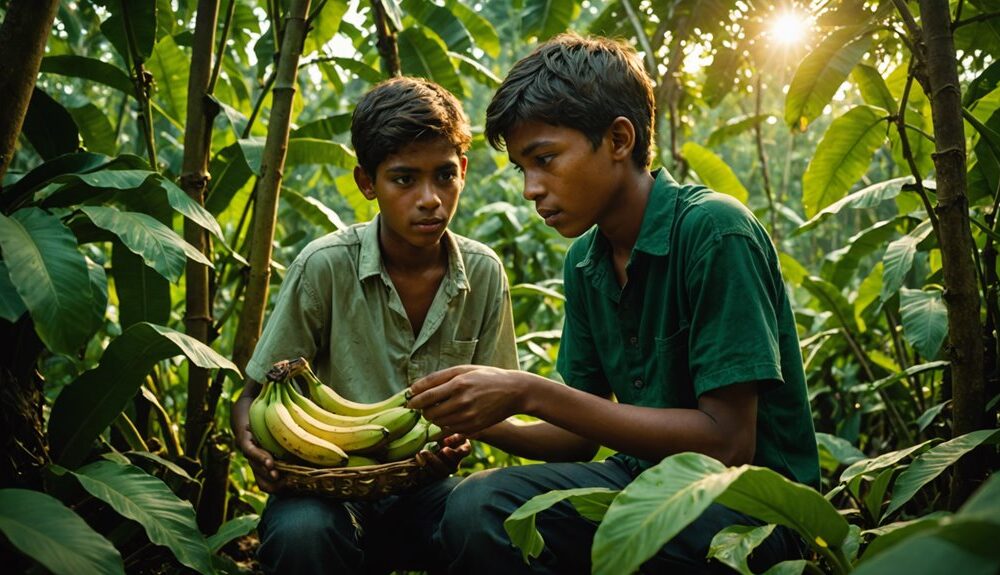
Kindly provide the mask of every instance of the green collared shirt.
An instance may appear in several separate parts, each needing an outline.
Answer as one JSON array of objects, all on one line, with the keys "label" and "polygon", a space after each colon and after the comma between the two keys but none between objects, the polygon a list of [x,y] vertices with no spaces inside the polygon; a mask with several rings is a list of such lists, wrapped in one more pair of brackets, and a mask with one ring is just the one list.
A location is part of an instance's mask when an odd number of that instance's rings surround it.
[{"label": "green collared shirt", "polygon": [[447,231],[443,238],[448,252],[448,268],[424,320],[420,333],[414,336],[406,311],[381,258],[377,219],[313,240],[288,268],[276,302],[246,371],[249,377],[261,382],[273,362],[301,356],[307,358],[320,379],[351,400],[366,402],[381,400],[430,372],[455,365],[469,363],[517,369],[518,364],[508,282],[501,261],[487,246]]},{"label": "green collared shirt", "polygon": [[[614,395],[619,402],[652,407],[696,408],[701,393],[738,383],[758,381],[757,443],[754,464],[774,469],[801,483],[819,485],[818,456],[794,317],[782,278],[776,253],[765,230],[739,201],[701,186],[677,184],[664,169],[659,171],[650,194],[639,234],[627,266],[627,282],[623,289],[617,282],[608,241],[595,227],[575,241],[568,253],[565,268],[566,315],[557,366],[566,383],[576,388],[603,396]],[[626,457],[639,470],[656,463]]]}]

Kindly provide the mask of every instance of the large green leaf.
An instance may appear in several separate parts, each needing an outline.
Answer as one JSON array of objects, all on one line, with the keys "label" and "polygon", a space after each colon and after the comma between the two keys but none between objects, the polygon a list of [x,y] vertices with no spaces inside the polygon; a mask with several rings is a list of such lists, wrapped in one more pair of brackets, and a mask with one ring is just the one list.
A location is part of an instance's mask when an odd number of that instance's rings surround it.
[{"label": "large green leaf", "polygon": [[899,477],[894,484],[892,497],[884,515],[888,516],[908,502],[916,493],[922,487],[934,479],[968,452],[983,444],[1000,444],[1000,430],[992,429],[985,429],[966,434],[936,446],[920,454]]},{"label": "large green leaf", "polygon": [[810,292],[820,303],[822,308],[831,312],[837,324],[853,333],[857,333],[862,330],[853,312],[853,307],[847,299],[835,285],[818,276],[811,276],[803,279],[802,286]]},{"label": "large green leaf", "polygon": [[91,293],[90,276],[86,260],[78,249],[76,237],[59,219],[38,208],[19,209],[10,217],[0,215],[0,244],[11,282],[34,320],[36,332],[48,348],[54,352],[72,355],[92,336],[92,308],[94,299]]},{"label": "large green leaf", "polygon": [[768,522],[794,528],[807,542],[818,548],[838,547],[848,534],[848,525],[835,508],[813,489],[792,482],[772,470],[750,466],[727,468],[717,461],[701,454],[683,453],[672,456],[641,474],[616,497],[595,535],[591,556],[594,574],[633,573],[675,535],[695,519],[715,501]]},{"label": "large green leaf", "polygon": [[399,33],[397,43],[403,74],[426,78],[435,82],[459,97],[464,96],[464,90],[454,65],[448,56],[446,48],[440,40],[430,37],[420,28],[408,28]]},{"label": "large green leaf", "polygon": [[882,202],[897,197],[902,190],[904,186],[911,185],[916,181],[912,176],[905,176],[875,183],[855,192],[849,194],[825,207],[817,213],[796,230],[796,233],[804,232],[814,227],[824,220],[838,213],[846,208],[857,209],[866,209],[875,207]]},{"label": "large green leaf", "polygon": [[350,4],[345,0],[336,1],[321,3],[317,2],[312,4],[314,11],[316,6],[320,6],[320,12],[316,14],[311,14],[310,29],[305,39],[303,54],[308,54],[314,51],[322,52],[324,44],[328,43],[337,34],[343,18]]},{"label": "large green leaf", "polygon": [[500,39],[494,27],[487,19],[460,0],[446,0],[445,5],[463,24],[466,30],[471,34],[477,47],[481,49],[492,58],[497,58],[500,52]]},{"label": "large green leaf", "polygon": [[13,184],[4,187],[0,196],[0,208],[7,210],[21,201],[30,199],[34,191],[57,176],[72,173],[83,173],[95,170],[106,165],[113,159],[105,155],[86,152],[78,152],[73,154],[66,154],[45,162],[30,171]]},{"label": "large green leaf", "polygon": [[894,241],[887,246],[883,259],[884,268],[883,275],[883,285],[880,297],[884,301],[890,299],[902,286],[906,276],[912,267],[916,253],[921,242],[933,232],[931,221],[929,219],[923,221],[906,235]]},{"label": "large green leaf", "polygon": [[887,110],[890,114],[895,114],[898,106],[884,79],[875,67],[863,63],[857,65],[851,73],[851,77],[860,90],[863,100],[870,105]]},{"label": "large green leaf", "polygon": [[790,127],[804,130],[807,125],[818,117],[868,49],[871,42],[867,37],[859,38],[864,30],[857,27],[847,27],[835,31],[822,41],[801,63],[794,74],[786,96],[785,121]]},{"label": "large green leaf", "polygon": [[0,260],[0,318],[13,323],[17,321],[27,309],[23,301],[17,292],[16,288],[10,279],[10,275],[5,261]]},{"label": "large green leaf", "polygon": [[311,138],[291,138],[288,142],[287,153],[285,163],[286,168],[302,165],[331,165],[350,170],[356,165],[356,158],[352,151],[341,143]]},{"label": "large green leaf", "polygon": [[[995,544],[1000,538],[1000,525],[980,520],[958,520],[950,522],[941,522],[937,526],[929,525],[907,530],[887,549],[876,548],[874,543],[870,546],[872,550],[865,554],[865,558],[852,573],[863,575],[879,575],[887,573],[905,573],[909,575],[937,575],[941,573],[960,573],[964,575],[995,575],[1000,564],[1000,548]],[[878,552],[873,558],[868,559],[873,550]]]},{"label": "large green leaf", "polygon": [[190,56],[184,52],[172,37],[168,36],[157,42],[151,58],[146,64],[155,79],[157,88],[153,93],[152,100],[174,125],[182,129],[186,122],[187,104],[187,94],[190,60]]},{"label": "large green leaf", "polygon": [[78,127],[83,141],[84,147],[91,151],[111,155],[116,152],[116,135],[113,127],[105,114],[95,105],[91,103],[78,107],[72,107],[67,109]]},{"label": "large green leaf", "polygon": [[857,106],[832,122],[819,144],[803,176],[803,206],[807,217],[812,218],[821,210],[845,196],[853,185],[861,179],[868,170],[875,151],[886,141],[886,114],[884,110],[868,106]]},{"label": "large green leaf", "polygon": [[532,558],[538,557],[544,547],[544,541],[541,535],[535,527],[535,519],[537,514],[564,500],[591,496],[597,494],[604,494],[613,496],[616,492],[607,488],[596,487],[581,488],[553,491],[536,496],[524,503],[504,521],[504,528],[511,540],[521,551],[526,563]]},{"label": "large green leaf", "polygon": [[419,22],[424,28],[433,32],[445,43],[450,51],[461,52],[469,51],[473,43],[471,35],[461,20],[448,8],[436,4],[428,0],[402,0],[400,6],[407,14]]},{"label": "large green leaf", "polygon": [[707,558],[713,558],[734,569],[742,575],[754,575],[748,564],[748,557],[772,532],[775,526],[770,524],[762,526],[733,525],[718,532],[712,539]]},{"label": "large green leaf", "polygon": [[452,52],[448,52],[449,57],[458,62],[460,71],[463,75],[474,78],[478,82],[488,87],[495,88],[500,85],[501,79],[494,74],[489,68],[482,64],[476,59],[472,57]]},{"label": "large green leaf", "polygon": [[938,290],[923,290],[902,288],[900,292],[900,311],[904,337],[912,345],[926,358],[935,358],[948,332],[947,309],[942,298],[942,293]]},{"label": "large green leaf", "polygon": [[49,571],[58,575],[76,575],[82,573],[108,575],[125,573],[122,557],[110,542],[92,528],[78,515],[54,497],[41,492],[22,489],[1,489],[0,494],[0,529],[12,545],[26,555],[36,560]]},{"label": "large green leaf", "polygon": [[997,88],[1000,83],[1000,61],[994,61],[971,82],[965,91],[962,101],[963,107],[969,108],[974,105],[977,101]]},{"label": "large green leaf", "polygon": [[826,450],[839,464],[846,465],[850,465],[865,458],[864,453],[858,449],[848,441],[839,437],[825,433],[817,432],[816,434],[817,443],[820,448]]},{"label": "large green leaf", "polygon": [[694,142],[688,141],[682,147],[682,153],[689,164],[706,186],[718,192],[727,194],[736,198],[745,205],[749,197],[749,193],[729,166],[718,156],[706,148]]},{"label": "large green leaf", "polygon": [[159,361],[182,354],[197,366],[207,369],[226,369],[239,375],[239,371],[233,363],[204,344],[172,329],[147,323],[138,323],[128,328],[108,345],[97,367],[82,374],[72,383],[64,388],[53,405],[48,428],[51,451],[54,460],[67,467],[75,467],[85,458],[94,439],[111,423],[134,396],[152,367]]},{"label": "large green leaf", "polygon": [[917,445],[891,452],[872,458],[856,462],[849,467],[841,474],[840,483],[847,483],[861,475],[876,473],[916,453],[921,453],[939,441],[937,440],[928,440]]},{"label": "large green leaf", "polygon": [[210,213],[218,216],[226,210],[235,195],[249,182],[253,172],[244,160],[243,154],[237,144],[233,144],[220,151],[212,160],[210,167],[212,178],[205,202],[206,210]]},{"label": "large green leaf", "polygon": [[42,90],[36,86],[32,93],[28,109],[24,117],[22,128],[22,134],[31,144],[39,155],[45,160],[49,160],[61,155],[77,152],[81,138],[78,129],[72,117],[66,108]]},{"label": "large green leaf", "polygon": [[757,114],[759,115],[739,116],[729,121],[725,124],[711,133],[706,143],[707,148],[716,148],[729,139],[752,129],[760,123],[774,117],[770,114]]},{"label": "large green leaf", "polygon": [[[889,241],[897,235],[897,218],[878,222],[848,238],[844,247],[831,251],[824,257],[821,275],[835,285],[845,285],[861,271],[863,275],[870,273],[871,269],[867,267],[859,268],[869,255],[884,248]],[[876,291],[875,297],[879,296]]]},{"label": "large green leaf", "polygon": [[168,548],[182,564],[204,574],[214,573],[211,564],[211,554],[207,541],[198,528],[194,509],[189,501],[179,499],[163,481],[132,465],[123,465],[107,461],[96,461],[72,473],[87,492],[111,506],[118,513],[139,523],[145,531],[151,542]]},{"label": "large green leaf", "polygon": [[254,514],[249,514],[236,517],[226,522],[219,528],[217,532],[208,538],[208,544],[210,549],[213,553],[218,551],[230,541],[248,534],[256,529],[261,516]]},{"label": "large green leaf", "polygon": [[[107,7],[113,15],[101,24],[101,30],[126,61],[131,60],[130,51],[128,47],[131,42],[135,50],[142,59],[150,58],[156,39],[157,26],[156,21],[156,0],[112,0],[107,3]],[[132,33],[128,35],[126,29],[126,20]],[[129,41],[129,35],[134,41]]]},{"label": "large green leaf", "polygon": [[336,212],[315,198],[309,196],[305,196],[287,188],[283,188],[281,193],[280,200],[289,204],[308,221],[326,233],[337,231],[347,227]]},{"label": "large green leaf", "polygon": [[119,311],[119,323],[123,329],[140,322],[148,322],[161,325],[167,324],[170,318],[171,304],[170,281],[145,264],[142,258],[134,253],[120,242],[112,243],[112,270]]},{"label": "large green leaf", "polygon": [[114,65],[95,58],[69,54],[47,56],[42,60],[40,71],[44,73],[50,73],[83,79],[110,87],[130,96],[134,96],[135,89],[127,73]]},{"label": "large green leaf", "polygon": [[176,282],[183,273],[188,258],[209,267],[214,267],[210,260],[171,229],[147,214],[136,212],[124,212],[112,207],[84,206],[80,209],[89,217],[94,224],[113,233],[119,237],[124,245],[136,254],[142,257],[146,264],[172,282]]},{"label": "large green leaf", "polygon": [[521,24],[522,36],[526,39],[534,37],[541,41],[546,40],[555,35],[566,30],[579,13],[579,5],[577,0],[524,0],[521,15]]}]

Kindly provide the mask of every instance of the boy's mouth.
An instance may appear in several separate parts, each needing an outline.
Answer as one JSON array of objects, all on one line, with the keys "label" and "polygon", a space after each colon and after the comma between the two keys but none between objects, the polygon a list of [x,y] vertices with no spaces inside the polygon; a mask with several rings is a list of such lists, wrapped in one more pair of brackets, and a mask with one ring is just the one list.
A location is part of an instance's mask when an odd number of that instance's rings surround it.
[{"label": "boy's mouth", "polygon": [[414,226],[419,230],[429,232],[434,232],[445,226],[446,222],[443,218],[431,218],[415,221]]},{"label": "boy's mouth", "polygon": [[561,212],[560,210],[547,208],[538,208],[536,211],[544,220],[547,225],[551,225],[551,223]]}]

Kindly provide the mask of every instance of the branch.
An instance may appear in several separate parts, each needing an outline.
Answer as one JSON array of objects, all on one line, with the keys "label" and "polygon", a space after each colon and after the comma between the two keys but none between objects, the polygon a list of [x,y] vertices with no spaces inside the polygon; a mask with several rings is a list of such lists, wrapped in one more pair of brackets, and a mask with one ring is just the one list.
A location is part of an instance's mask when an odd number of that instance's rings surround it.
[{"label": "branch", "polygon": [[920,27],[917,23],[912,13],[904,0],[892,0],[894,4],[899,12],[908,31],[915,39],[919,39],[922,33]]},{"label": "branch", "polygon": [[648,67],[650,75],[655,75],[656,69],[655,55],[643,28],[642,24],[639,20],[634,8],[629,0],[620,0],[625,9],[628,18],[645,53],[646,64]]},{"label": "branch", "polygon": [[951,27],[953,31],[961,27],[971,24],[992,19],[1000,16],[1000,12],[991,12],[989,13],[984,13],[975,15],[963,20],[957,20],[953,22]]}]

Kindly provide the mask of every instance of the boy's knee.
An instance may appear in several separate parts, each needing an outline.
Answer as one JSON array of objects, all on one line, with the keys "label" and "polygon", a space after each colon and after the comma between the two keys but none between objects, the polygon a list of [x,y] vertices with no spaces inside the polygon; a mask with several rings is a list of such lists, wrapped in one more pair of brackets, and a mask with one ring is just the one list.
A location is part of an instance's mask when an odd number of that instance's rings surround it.
[{"label": "boy's knee", "polygon": [[354,554],[355,533],[350,516],[346,509],[316,498],[299,497],[277,499],[265,510],[259,528],[261,542],[258,552],[258,558],[266,571],[275,573],[301,569],[306,570],[330,563],[355,563],[360,559],[342,556]]},{"label": "boy's knee", "polygon": [[440,534],[446,549],[450,551],[465,550],[470,547],[492,546],[499,543],[505,545],[510,542],[503,527],[504,520],[523,502],[515,501],[503,487],[503,477],[495,470],[488,470],[471,475],[461,482],[449,495],[440,527]]}]

